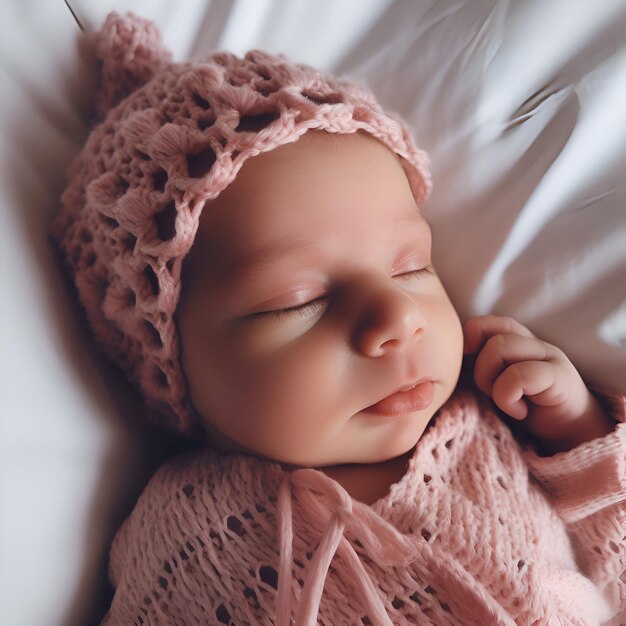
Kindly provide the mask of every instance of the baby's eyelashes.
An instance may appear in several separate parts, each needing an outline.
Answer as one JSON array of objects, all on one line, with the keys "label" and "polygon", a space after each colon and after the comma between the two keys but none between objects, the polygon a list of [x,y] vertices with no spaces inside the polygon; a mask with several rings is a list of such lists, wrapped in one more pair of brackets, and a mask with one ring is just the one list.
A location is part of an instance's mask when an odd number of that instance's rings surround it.
[{"label": "baby's eyelashes", "polygon": [[423,277],[430,274],[434,274],[432,266],[428,264],[428,266],[413,270],[397,273],[393,275],[393,278],[398,278],[404,280],[411,280],[411,279]]},{"label": "baby's eyelashes", "polygon": [[328,298],[320,298],[298,305],[262,312],[254,315],[266,316],[271,315],[278,319],[288,318],[295,316],[299,316],[303,318],[308,318],[322,312],[322,310],[326,308]]}]

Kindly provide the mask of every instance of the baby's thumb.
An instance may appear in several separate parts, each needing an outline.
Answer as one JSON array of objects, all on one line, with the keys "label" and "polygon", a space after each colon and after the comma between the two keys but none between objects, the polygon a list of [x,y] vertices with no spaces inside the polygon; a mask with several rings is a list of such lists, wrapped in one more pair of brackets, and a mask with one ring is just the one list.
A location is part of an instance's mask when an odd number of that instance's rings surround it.
[{"label": "baby's thumb", "polygon": [[132,92],[147,82],[163,67],[171,61],[171,54],[163,45],[160,32],[153,22],[141,18],[128,11],[124,16],[112,11],[107,17],[101,30],[91,35],[97,60],[100,66],[98,90],[95,103],[97,116],[102,117],[112,108]]}]

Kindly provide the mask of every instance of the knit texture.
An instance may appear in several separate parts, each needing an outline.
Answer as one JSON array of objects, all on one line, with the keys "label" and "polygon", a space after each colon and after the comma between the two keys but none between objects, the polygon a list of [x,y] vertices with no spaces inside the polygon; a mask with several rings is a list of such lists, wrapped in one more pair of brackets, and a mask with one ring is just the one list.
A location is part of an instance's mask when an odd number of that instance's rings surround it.
[{"label": "knit texture", "polygon": [[223,51],[192,63],[171,63],[154,24],[130,14],[123,16],[113,13],[94,37],[94,49],[101,66],[101,83],[96,99],[97,110],[107,115],[91,132],[85,146],[68,172],[68,185],[61,199],[61,207],[51,226],[51,234],[73,278],[93,332],[103,350],[139,388],[154,420],[185,433],[197,425],[179,359],[180,353],[175,314],[181,291],[181,264],[192,247],[202,209],[227,188],[247,159],[294,141],[311,128],[334,133],[368,132],[399,156],[417,202],[427,197],[430,186],[427,156],[417,148],[407,126],[384,112],[366,88],[326,76],[308,66],[291,64],[283,57],[252,50],[242,59]]},{"label": "knit texture", "polygon": [[248,456],[229,456],[213,451],[197,451],[175,458],[157,471],[112,543],[109,575],[117,590],[104,624],[231,624],[325,625],[404,624],[521,625],[626,623],[626,429],[623,397],[611,398],[616,429],[606,436],[549,457],[539,457],[530,441],[517,440],[488,401],[465,391],[456,393],[434,418],[417,445],[405,476],[371,507],[352,499],[339,484],[314,468],[286,472],[280,464]]}]

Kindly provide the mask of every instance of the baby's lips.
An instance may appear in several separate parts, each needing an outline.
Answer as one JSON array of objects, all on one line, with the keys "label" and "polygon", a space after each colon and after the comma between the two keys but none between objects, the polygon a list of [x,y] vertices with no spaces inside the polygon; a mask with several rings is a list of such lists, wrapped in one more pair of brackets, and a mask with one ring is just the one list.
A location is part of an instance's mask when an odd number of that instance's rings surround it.
[{"label": "baby's lips", "polygon": [[427,380],[417,384],[415,387],[405,391],[399,391],[366,408],[365,412],[381,414],[381,415],[394,416],[426,409],[433,402],[433,381]]}]

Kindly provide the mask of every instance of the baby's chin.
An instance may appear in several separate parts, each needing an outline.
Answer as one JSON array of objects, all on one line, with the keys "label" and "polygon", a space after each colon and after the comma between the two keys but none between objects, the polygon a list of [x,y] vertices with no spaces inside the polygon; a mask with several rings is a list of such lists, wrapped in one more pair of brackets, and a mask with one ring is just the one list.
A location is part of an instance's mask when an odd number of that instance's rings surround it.
[{"label": "baby's chin", "polygon": [[[400,419],[406,420],[406,427],[398,429],[394,432],[383,433],[377,438],[367,438],[359,449],[352,448],[348,454],[339,453],[325,458],[310,459],[297,465],[320,468],[344,465],[368,465],[385,463],[407,454],[414,449],[431,422],[433,415],[417,416],[412,424],[409,415]],[[351,438],[354,442],[357,438]]]}]

